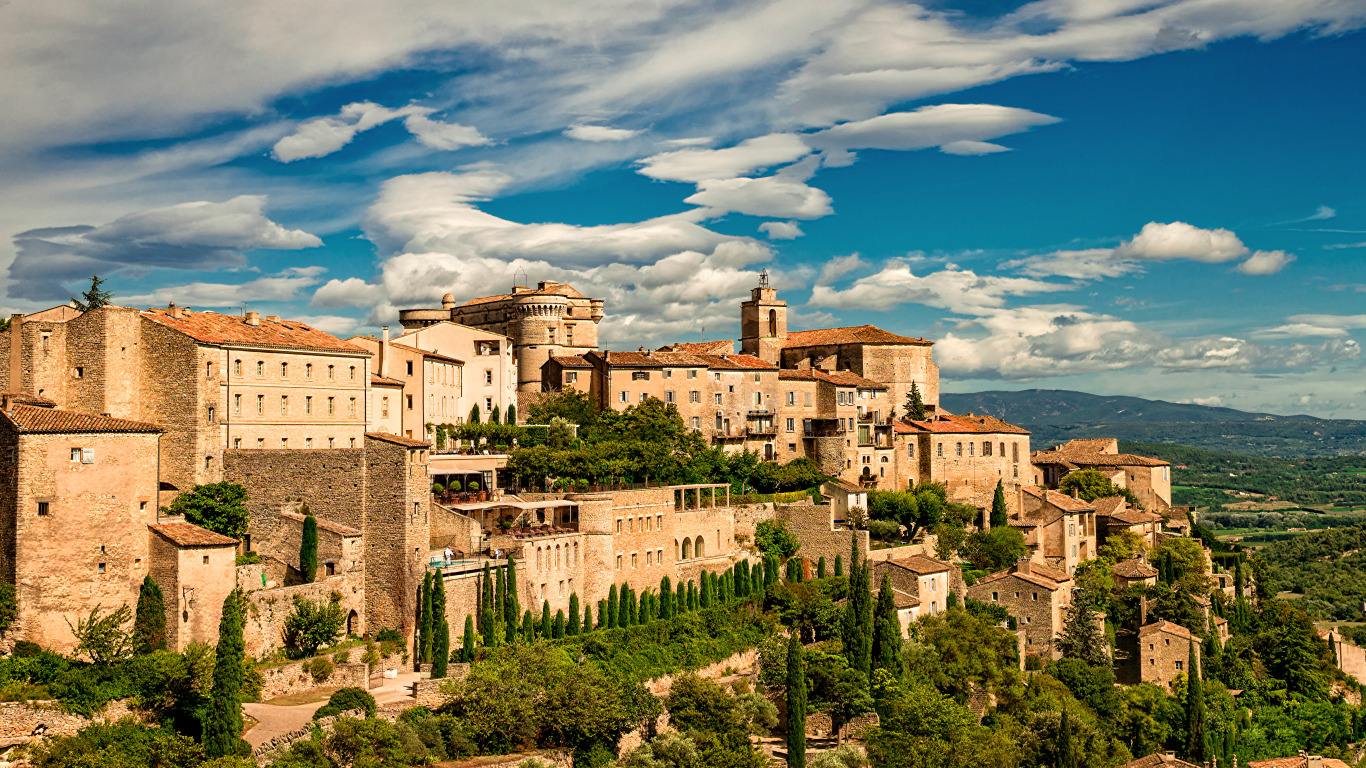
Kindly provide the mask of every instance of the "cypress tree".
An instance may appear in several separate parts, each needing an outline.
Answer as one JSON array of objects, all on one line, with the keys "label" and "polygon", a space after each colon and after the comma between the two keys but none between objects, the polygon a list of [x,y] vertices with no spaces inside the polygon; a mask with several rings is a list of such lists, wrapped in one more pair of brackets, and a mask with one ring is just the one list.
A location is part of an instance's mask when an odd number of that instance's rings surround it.
[{"label": "cypress tree", "polygon": [[499,424],[501,420],[500,417],[500,406],[495,405],[490,413],[489,422],[491,424]]},{"label": "cypress tree", "polygon": [[476,404],[471,407],[470,416],[469,414],[468,423],[473,424],[479,424],[481,413],[478,405]]},{"label": "cypress tree", "polygon": [[699,606],[702,610],[710,607],[708,591],[708,577],[707,572],[703,571],[700,576]]},{"label": "cypress tree", "polygon": [[505,621],[507,601],[505,573],[503,568],[497,568],[495,578],[495,594],[492,606],[495,618],[495,622],[501,623]]},{"label": "cypress tree", "polygon": [[317,568],[318,534],[317,519],[308,513],[304,518],[300,554],[300,569],[304,583],[311,583],[315,580]]},{"label": "cypress tree", "polygon": [[548,639],[552,637],[552,622],[548,600],[543,600],[543,607],[541,621],[541,625],[539,629],[539,635],[544,638]]},{"label": "cypress tree", "polygon": [[737,597],[744,598],[748,593],[748,589],[750,582],[748,572],[748,562],[743,560],[735,564],[734,576],[736,589],[735,592]]},{"label": "cypress tree", "polygon": [[751,569],[751,584],[750,593],[753,594],[763,595],[766,590],[763,579],[763,571],[762,562]]},{"label": "cypress tree", "polygon": [[569,636],[577,636],[580,632],[580,609],[579,600],[576,592],[570,594],[568,622],[566,627],[566,631]]},{"label": "cypress tree", "polygon": [[553,639],[561,639],[565,637],[566,625],[565,616],[563,610],[557,610],[553,625]]},{"label": "cypress tree", "polygon": [[779,578],[779,565],[777,556],[774,554],[766,554],[764,558],[764,563],[763,567],[764,575],[764,584],[766,588],[777,582]]},{"label": "cypress tree", "polygon": [[534,641],[536,634],[536,622],[530,610],[528,608],[523,614],[521,626],[523,641],[528,644]]},{"label": "cypress tree", "polygon": [[1005,499],[1002,480],[998,479],[998,483],[994,493],[990,515],[990,527],[993,528],[1003,527],[1008,525],[1008,512]]},{"label": "cypress tree", "polygon": [[789,559],[786,564],[785,570],[786,570],[785,578],[788,583],[796,583],[795,568],[796,563],[795,559]]},{"label": "cypress tree", "polygon": [[144,578],[140,589],[133,628],[133,640],[135,651],[140,654],[145,654],[160,650],[166,650],[166,617],[163,593],[149,573]]},{"label": "cypress tree", "polygon": [[867,564],[859,564],[857,542],[855,538],[851,555],[849,596],[846,604],[843,628],[844,649],[849,665],[864,674],[865,680],[871,681],[872,663],[872,603]]},{"label": "cypress tree", "polygon": [[434,577],[434,583],[432,603],[433,623],[435,628],[432,646],[432,678],[444,678],[446,674],[450,652],[450,640],[448,623],[446,617],[446,602],[444,586],[444,578]]},{"label": "cypress tree", "polygon": [[1235,571],[1234,575],[1235,587],[1235,598],[1243,595],[1244,591],[1244,582],[1243,563],[1241,553],[1235,563]]},{"label": "cypress tree", "polygon": [[636,596],[634,591],[628,583],[623,585],[622,590],[622,597],[620,609],[622,615],[619,618],[619,626],[634,626],[637,622],[637,611]]},{"label": "cypress tree", "polygon": [[608,611],[608,603],[606,599],[600,599],[598,602],[598,608],[596,629],[604,629],[608,627],[609,612]]},{"label": "cypress tree", "polygon": [[786,739],[787,759],[788,768],[805,768],[805,756],[806,746],[805,735],[807,696],[807,684],[803,663],[803,647],[797,632],[793,632],[789,638],[787,657],[787,704],[788,718]]},{"label": "cypress tree", "polygon": [[249,753],[249,748],[240,737],[243,725],[240,698],[243,679],[243,665],[245,654],[243,634],[242,597],[240,591],[232,590],[224,601],[221,614],[218,640],[208,714],[204,722],[202,743],[206,754],[214,758]]},{"label": "cypress tree", "polygon": [[884,574],[881,581],[875,618],[875,629],[873,639],[873,655],[879,668],[886,670],[896,677],[900,677],[902,668],[901,648],[902,644],[900,621],[897,615],[893,593],[888,576]]},{"label": "cypress tree", "polygon": [[820,556],[817,565],[817,579],[823,579],[826,577],[826,561],[824,556]]},{"label": "cypress tree", "polygon": [[1072,727],[1068,714],[1064,708],[1061,715],[1057,745],[1057,768],[1076,768],[1077,764]]},{"label": "cypress tree", "polygon": [[465,621],[462,641],[461,662],[469,664],[473,662],[475,653],[476,636],[473,617],[467,614]]},{"label": "cypress tree", "polygon": [[667,620],[672,617],[674,591],[669,577],[666,575],[661,578],[659,592],[659,618]]},{"label": "cypress tree", "polygon": [[490,650],[496,647],[498,638],[496,630],[496,621],[491,603],[483,609],[483,622],[482,638],[484,646]]},{"label": "cypress tree", "polygon": [[583,605],[583,616],[581,632],[585,634],[591,632],[594,628],[593,621],[592,610],[590,605]]},{"label": "cypress tree", "polygon": [[834,562],[834,569],[833,574],[837,577],[843,576],[842,557],[837,553]]},{"label": "cypress tree", "polygon": [[509,403],[506,407],[506,412],[505,423],[513,425],[517,424],[517,411],[515,403]]},{"label": "cypress tree", "polygon": [[607,627],[614,630],[620,626],[619,621],[620,608],[617,585],[614,584],[610,586],[607,601]]},{"label": "cypress tree", "polygon": [[432,656],[432,650],[435,637],[435,622],[433,614],[433,608],[434,576],[429,571],[424,577],[422,591],[421,624],[421,644],[418,649],[417,658],[418,663],[430,663]]},{"label": "cypress tree", "polygon": [[517,579],[516,566],[513,557],[510,553],[507,558],[506,575],[506,592],[503,610],[504,620],[507,627],[506,638],[509,644],[515,640],[518,628],[517,618],[520,613],[520,607],[517,586]]},{"label": "cypress tree", "polygon": [[416,602],[414,628],[413,649],[414,658],[420,663],[421,659],[421,650],[423,641],[424,607],[427,601],[426,597],[428,585],[428,576],[424,575],[423,581],[419,584],[416,596]]},{"label": "cypress tree", "polygon": [[691,587],[691,583],[684,584],[681,580],[677,585],[676,593],[673,604],[674,606],[673,612],[675,615],[686,612],[692,609],[689,591]]},{"label": "cypress tree", "polygon": [[1187,671],[1186,723],[1186,760],[1199,765],[1210,759],[1206,733],[1205,705],[1200,670],[1198,664],[1197,644],[1193,642],[1189,644]]}]

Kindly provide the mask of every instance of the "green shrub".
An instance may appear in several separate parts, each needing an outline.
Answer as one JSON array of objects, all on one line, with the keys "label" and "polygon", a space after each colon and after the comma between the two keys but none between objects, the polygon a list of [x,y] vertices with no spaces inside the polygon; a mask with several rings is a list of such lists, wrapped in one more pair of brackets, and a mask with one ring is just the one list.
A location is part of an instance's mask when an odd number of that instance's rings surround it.
[{"label": "green shrub", "polygon": [[893,541],[899,539],[900,535],[901,527],[899,523],[888,520],[875,520],[869,520],[866,526],[869,533],[872,538],[883,541]]},{"label": "green shrub", "polygon": [[248,551],[247,553],[237,556],[235,562],[235,566],[241,566],[259,564],[263,562],[259,554],[254,551]]},{"label": "green shrub", "polygon": [[376,702],[372,695],[359,687],[344,687],[333,693],[326,704],[315,712],[313,719],[315,720],[356,709],[363,709],[368,717],[373,716],[376,710]]},{"label": "green shrub", "polygon": [[346,664],[351,662],[351,650],[347,649],[336,652],[333,656],[333,661],[337,664]]},{"label": "green shrub", "polygon": [[321,683],[328,679],[334,670],[334,665],[332,661],[324,656],[318,656],[305,663],[303,666],[304,671],[308,672],[316,683]]},{"label": "green shrub", "polygon": [[380,629],[376,635],[375,640],[382,643],[387,641],[399,645],[404,643],[404,638],[397,629],[386,627]]}]

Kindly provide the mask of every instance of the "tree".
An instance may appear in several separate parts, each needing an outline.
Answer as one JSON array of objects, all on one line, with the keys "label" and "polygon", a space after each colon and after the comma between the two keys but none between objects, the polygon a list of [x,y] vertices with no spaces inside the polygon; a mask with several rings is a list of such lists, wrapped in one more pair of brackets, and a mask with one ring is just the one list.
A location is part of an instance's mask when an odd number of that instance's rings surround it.
[{"label": "tree", "polygon": [[473,617],[467,614],[465,621],[462,640],[461,659],[461,663],[472,663],[474,660],[476,640],[475,639],[475,631]]},{"label": "tree", "polygon": [[994,492],[990,517],[990,526],[994,528],[1008,525],[1008,512],[1005,499],[1003,487],[1003,481],[998,479],[998,483]]},{"label": "tree", "polygon": [[434,640],[435,626],[432,601],[434,586],[434,575],[430,572],[426,572],[421,587],[419,603],[418,637],[415,643],[415,653],[418,664],[430,662]]},{"label": "tree", "polygon": [[661,578],[659,595],[660,601],[660,610],[659,617],[666,620],[672,617],[674,613],[674,607],[673,605],[675,593],[669,576],[666,575]]},{"label": "tree", "polygon": [[[318,534],[317,519],[309,513],[304,517],[300,555],[300,569],[304,583],[311,583],[315,580],[317,568]],[[307,511],[306,505],[303,510]]]},{"label": "tree", "polygon": [[500,406],[495,404],[489,415],[489,424],[501,424],[501,419]]},{"label": "tree", "polygon": [[17,592],[13,583],[5,582],[0,582],[0,632],[7,630],[17,617],[18,609]]},{"label": "tree", "polygon": [[800,542],[795,535],[787,531],[783,520],[765,520],[758,523],[756,527],[754,539],[755,545],[766,554],[772,554],[783,560],[791,559],[800,548]]},{"label": "tree", "polygon": [[976,719],[966,707],[936,690],[933,686],[919,682],[898,692],[881,705],[880,726],[866,732],[868,757],[875,766],[891,768],[916,768],[965,767],[974,765],[970,739],[976,728]]},{"label": "tree", "polygon": [[477,404],[472,405],[467,423],[476,425],[481,423],[481,414],[479,406]]},{"label": "tree", "polygon": [[827,576],[826,561],[824,556],[820,556],[817,565],[817,579],[823,579]]},{"label": "tree", "polygon": [[570,636],[577,636],[580,632],[580,604],[576,591],[570,595],[568,619],[565,632]]},{"label": "tree", "polygon": [[836,553],[834,564],[834,577],[840,577],[844,575],[842,561],[842,556]]},{"label": "tree", "polygon": [[517,409],[515,403],[510,403],[506,406],[505,423],[511,425],[517,425]]},{"label": "tree", "polygon": [[194,740],[167,727],[148,727],[130,717],[114,722],[98,722],[83,728],[73,736],[50,736],[34,743],[28,756],[36,768],[145,768],[149,766],[160,768],[177,768],[203,765],[204,751]]},{"label": "tree", "polygon": [[907,395],[905,406],[908,418],[917,421],[923,421],[926,417],[926,413],[924,404],[917,383],[913,381],[911,389]]},{"label": "tree", "polygon": [[1205,703],[1200,670],[1198,662],[1198,648],[1196,642],[1190,642],[1187,666],[1187,685],[1185,725],[1186,729],[1185,751],[1187,760],[1198,765],[1206,762],[1210,756],[1206,734]]},{"label": "tree", "polygon": [[91,284],[89,289],[82,292],[82,299],[72,298],[72,302],[79,311],[86,312],[108,305],[113,297],[113,292],[101,288],[106,281],[94,274],[91,278]]},{"label": "tree", "polygon": [[543,600],[543,606],[540,626],[538,631],[541,638],[551,639],[553,635],[553,625],[548,600]]},{"label": "tree", "polygon": [[440,679],[446,677],[450,653],[450,635],[446,612],[446,598],[444,586],[444,578],[438,575],[434,579],[434,585],[432,601],[433,622],[435,630],[432,646],[432,678]]},{"label": "tree", "polygon": [[862,675],[865,685],[871,680],[872,664],[873,622],[872,599],[869,570],[866,563],[859,564],[858,539],[853,539],[850,564],[849,596],[846,602],[842,631],[844,653],[850,667]]},{"label": "tree", "polygon": [[315,654],[318,649],[334,642],[340,634],[345,621],[345,614],[337,599],[310,601],[299,595],[294,595],[294,611],[286,618],[283,629],[283,639],[286,646],[297,659]]},{"label": "tree", "polygon": [[1077,764],[1076,757],[1076,747],[1073,741],[1072,726],[1067,712],[1064,708],[1061,715],[1056,751],[1058,755],[1057,768],[1076,768]]},{"label": "tree", "polygon": [[135,653],[146,654],[159,650],[166,650],[166,617],[163,593],[149,573],[144,578],[140,589],[133,628],[132,639]]},{"label": "tree", "polygon": [[507,557],[506,594],[503,609],[504,620],[506,627],[506,640],[510,645],[515,639],[518,626],[517,619],[520,613],[520,605],[518,595],[517,575],[515,561],[510,551]]},{"label": "tree", "polygon": [[207,755],[212,758],[249,753],[249,748],[240,737],[243,725],[240,700],[244,671],[245,648],[243,639],[242,594],[236,589],[225,598],[222,610],[208,714],[204,722],[203,746]]},{"label": "tree", "polygon": [[584,634],[591,632],[594,628],[592,610],[591,605],[583,605],[583,619],[582,619],[580,632]]},{"label": "tree", "polygon": [[1059,481],[1059,492],[1070,493],[1075,490],[1079,499],[1089,501],[1116,496],[1123,496],[1131,507],[1143,509],[1138,499],[1130,490],[1117,486],[1103,473],[1097,470],[1079,470],[1068,473]]},{"label": "tree", "polygon": [[941,522],[931,530],[936,535],[935,556],[941,560],[950,561],[962,545],[968,534],[965,528],[948,522]]},{"label": "tree", "polygon": [[787,655],[787,688],[786,692],[788,719],[786,740],[788,768],[805,768],[805,740],[807,689],[806,677],[803,662],[803,647],[799,636],[795,632],[789,637]]},{"label": "tree", "polygon": [[873,656],[877,668],[884,669],[896,677],[900,677],[902,670],[902,658],[901,654],[902,638],[900,621],[895,604],[895,599],[888,575],[884,574],[881,580],[874,621]]},{"label": "tree", "polygon": [[1107,642],[1096,622],[1089,593],[1079,590],[1075,594],[1066,614],[1063,627],[1056,640],[1057,645],[1063,657],[1079,659],[1087,664],[1097,666],[1108,666],[1110,662]]},{"label": "tree", "polygon": [[75,655],[86,655],[96,665],[105,665],[125,659],[132,655],[134,646],[131,634],[125,627],[133,618],[133,613],[125,603],[105,616],[98,605],[86,618],[78,618],[76,624],[67,623],[77,641]]},{"label": "tree", "polygon": [[616,629],[619,625],[619,610],[620,610],[617,586],[613,583],[609,588],[607,603],[606,624],[609,629]]},{"label": "tree", "polygon": [[245,506],[248,496],[245,487],[234,483],[220,482],[218,483],[197,485],[192,490],[181,493],[172,503],[169,509],[170,513],[184,516],[186,521],[223,535],[239,539],[248,532],[249,512]]},{"label": "tree", "polygon": [[1006,526],[985,531],[978,531],[967,536],[961,548],[961,555],[976,568],[992,572],[1001,570],[1015,563],[1026,554],[1027,549],[1022,532],[1012,527]]}]

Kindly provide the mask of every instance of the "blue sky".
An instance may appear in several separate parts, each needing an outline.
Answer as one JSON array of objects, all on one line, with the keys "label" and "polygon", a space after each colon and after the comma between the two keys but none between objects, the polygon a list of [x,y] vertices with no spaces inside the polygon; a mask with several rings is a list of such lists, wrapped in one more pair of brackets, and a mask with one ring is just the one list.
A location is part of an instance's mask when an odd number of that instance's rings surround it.
[{"label": "blue sky", "polygon": [[506,291],[516,271],[569,283],[608,302],[603,344],[624,347],[737,335],[738,304],[766,268],[791,307],[793,328],[865,323],[936,340],[945,391],[1047,387],[1366,419],[1366,384],[1359,342],[1366,333],[1366,154],[1363,149],[1366,2],[1334,0],[1059,0],[909,4],[856,0],[738,2],[428,3],[321,2],[102,6],[82,0],[0,5],[0,225],[6,311],[31,311],[62,302],[98,271],[123,303],[286,314],[343,336],[396,322],[398,308]]}]

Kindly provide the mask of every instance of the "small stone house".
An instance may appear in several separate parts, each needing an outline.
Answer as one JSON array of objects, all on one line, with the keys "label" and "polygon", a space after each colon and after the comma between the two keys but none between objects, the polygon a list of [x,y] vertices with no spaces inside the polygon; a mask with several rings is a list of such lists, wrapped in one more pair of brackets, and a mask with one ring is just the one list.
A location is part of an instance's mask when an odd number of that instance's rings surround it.
[{"label": "small stone house", "polygon": [[831,511],[833,524],[848,524],[850,508],[858,508],[867,511],[868,507],[868,490],[857,484],[835,478],[824,483],[819,487],[822,495],[831,499]]},{"label": "small stone house", "polygon": [[1132,558],[1115,564],[1111,567],[1115,589],[1125,589],[1135,585],[1144,585],[1151,586],[1157,584],[1158,570],[1141,558]]},{"label": "small stone house", "polygon": [[1133,532],[1149,547],[1157,545],[1158,535],[1163,529],[1163,520],[1160,516],[1144,510],[1131,508],[1124,496],[1113,496],[1095,500],[1093,504],[1095,508],[1099,544],[1103,545],[1111,536],[1115,536],[1125,530]]},{"label": "small stone house", "polygon": [[1021,528],[1033,553],[1031,559],[1042,562],[1072,574],[1079,563],[1096,557],[1096,518],[1094,505],[1063,493],[1036,487],[1026,487],[1022,489],[1023,513],[1010,523],[1016,527]]},{"label": "small stone house", "polygon": [[1191,645],[1195,646],[1198,663],[1201,640],[1184,627],[1166,620],[1143,626],[1139,631],[1140,678],[1142,682],[1170,686],[1180,674],[1189,672],[1187,667]]},{"label": "small stone house", "polygon": [[978,601],[1002,606],[1017,620],[1017,627],[1025,633],[1025,654],[1053,658],[1059,657],[1053,642],[1062,629],[1065,614],[1071,600],[1071,575],[1025,558],[1009,569],[985,577],[967,589],[967,596]]},{"label": "small stone house", "polygon": [[956,566],[924,555],[915,555],[910,557],[877,562],[872,565],[872,588],[877,591],[885,574],[893,589],[916,599],[919,605],[912,615],[913,619],[925,615],[937,615],[946,609],[950,592],[963,592],[960,572]]},{"label": "small stone house", "polygon": [[192,641],[216,642],[223,604],[228,595],[236,586],[235,564],[238,541],[176,518],[163,518],[162,522],[150,524],[150,573],[162,591],[166,613],[167,649],[182,651]]}]

